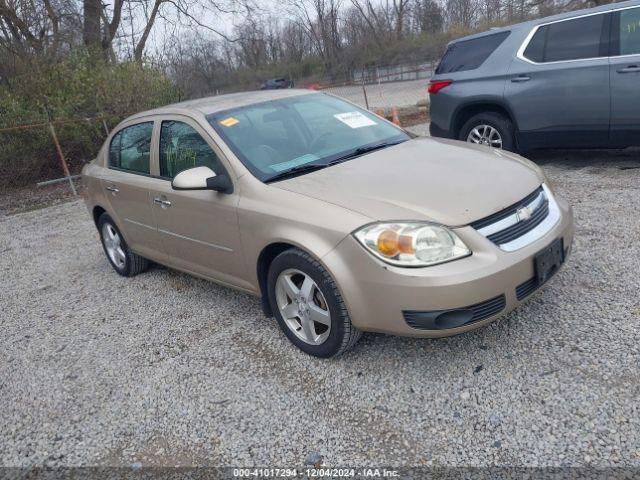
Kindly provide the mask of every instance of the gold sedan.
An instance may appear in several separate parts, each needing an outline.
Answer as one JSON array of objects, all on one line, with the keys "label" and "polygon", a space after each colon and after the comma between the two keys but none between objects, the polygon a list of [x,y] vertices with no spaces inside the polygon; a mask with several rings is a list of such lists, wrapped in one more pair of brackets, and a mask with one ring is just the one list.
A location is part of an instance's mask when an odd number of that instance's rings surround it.
[{"label": "gold sedan", "polygon": [[129,277],[144,271],[151,260],[261,297],[265,315],[274,315],[286,336],[303,351],[323,358],[339,354],[354,345],[364,330],[410,336],[435,337],[457,334],[485,325],[516,307],[558,271],[570,252],[573,235],[571,207],[554,193],[540,169],[528,160],[508,152],[442,139],[416,138],[387,121],[348,102],[326,94],[292,89],[220,96],[181,103],[131,116],[114,129],[94,161],[83,169],[87,206],[96,223],[108,260],[118,274]]}]

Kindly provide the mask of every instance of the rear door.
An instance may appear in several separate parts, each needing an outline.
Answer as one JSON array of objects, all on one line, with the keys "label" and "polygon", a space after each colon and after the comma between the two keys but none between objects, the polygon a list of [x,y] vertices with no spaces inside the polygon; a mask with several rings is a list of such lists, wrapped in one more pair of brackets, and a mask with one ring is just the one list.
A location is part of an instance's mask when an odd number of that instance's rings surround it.
[{"label": "rear door", "polygon": [[519,131],[519,141],[522,147],[529,148],[553,146],[572,147],[602,146],[608,144],[610,113],[609,72],[608,48],[611,14],[601,13],[541,25],[535,28],[521,47],[510,68],[505,91],[506,100],[517,119]]},{"label": "rear door", "polygon": [[158,150],[160,179],[152,192],[153,212],[164,249],[171,265],[241,288],[252,288],[246,282],[247,272],[241,251],[237,209],[239,194],[237,186],[232,194],[225,194],[210,190],[172,190],[171,181],[181,170],[205,165],[218,174],[229,174],[229,167],[221,160],[222,154],[209,136],[194,120],[183,116],[168,116],[163,118],[159,129]]},{"label": "rear door", "polygon": [[166,258],[164,254],[153,216],[150,197],[150,191],[156,181],[151,175],[151,147],[154,134],[154,121],[146,121],[129,125],[116,132],[110,141],[107,161],[108,167],[101,181],[103,187],[106,191],[108,200],[117,218],[114,219],[121,230],[130,248],[145,257],[160,261]]},{"label": "rear door", "polygon": [[636,145],[640,144],[640,7],[633,7],[614,12],[612,27],[612,55],[610,59],[611,101],[611,143],[620,146]]}]

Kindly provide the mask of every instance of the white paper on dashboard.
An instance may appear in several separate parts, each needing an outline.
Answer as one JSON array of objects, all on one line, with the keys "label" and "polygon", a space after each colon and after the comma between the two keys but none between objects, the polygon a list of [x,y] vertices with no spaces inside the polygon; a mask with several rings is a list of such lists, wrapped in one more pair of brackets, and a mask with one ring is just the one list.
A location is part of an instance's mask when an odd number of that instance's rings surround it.
[{"label": "white paper on dashboard", "polygon": [[377,123],[361,113],[356,111],[350,112],[335,114],[334,117],[348,126],[353,129],[376,125]]}]

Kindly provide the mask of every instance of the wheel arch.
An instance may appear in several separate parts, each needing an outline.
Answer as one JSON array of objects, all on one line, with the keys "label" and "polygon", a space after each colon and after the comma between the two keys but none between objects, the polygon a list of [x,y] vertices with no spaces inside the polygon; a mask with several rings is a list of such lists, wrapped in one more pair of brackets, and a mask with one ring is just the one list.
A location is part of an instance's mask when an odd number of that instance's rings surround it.
[{"label": "wheel arch", "polygon": [[286,240],[274,240],[261,249],[257,259],[256,271],[263,312],[267,317],[272,317],[273,315],[268,296],[268,284],[267,286],[269,268],[274,259],[283,252],[290,249],[297,249],[307,254],[313,258],[328,271],[327,267],[318,254],[312,250],[292,241]]},{"label": "wheel arch", "polygon": [[517,140],[519,128],[516,119],[511,110],[505,103],[495,100],[479,100],[466,103],[457,108],[452,118],[451,132],[454,139],[458,139],[460,131],[465,123],[472,117],[480,113],[489,112],[498,113],[504,115],[513,123],[515,130]]},{"label": "wheel arch", "polygon": [[99,219],[102,214],[107,212],[106,209],[99,205],[95,205],[92,210],[92,215],[96,229],[98,226]]}]

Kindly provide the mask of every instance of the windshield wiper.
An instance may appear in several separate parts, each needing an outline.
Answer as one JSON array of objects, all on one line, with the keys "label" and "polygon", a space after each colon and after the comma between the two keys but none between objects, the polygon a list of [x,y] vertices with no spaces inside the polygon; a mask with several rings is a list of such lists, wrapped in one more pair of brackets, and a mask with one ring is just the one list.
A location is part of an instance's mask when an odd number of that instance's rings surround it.
[{"label": "windshield wiper", "polygon": [[369,146],[359,147],[348,153],[334,160],[331,164],[337,163],[360,156],[373,151],[385,148],[403,143],[405,140],[394,142],[384,142],[377,144]]},{"label": "windshield wiper", "polygon": [[338,164],[355,157],[377,150],[402,143],[407,140],[401,140],[403,141],[391,142],[385,142],[369,146],[359,147],[350,152],[327,163],[310,163],[296,166],[284,171],[277,173],[265,180],[268,183],[274,181],[280,180],[301,174],[321,169]]},{"label": "windshield wiper", "polygon": [[334,164],[334,162],[329,162],[331,163],[323,164],[313,163],[305,164],[293,167],[289,169],[278,173],[266,179],[266,182],[270,182],[287,178],[300,174],[322,169]]}]

